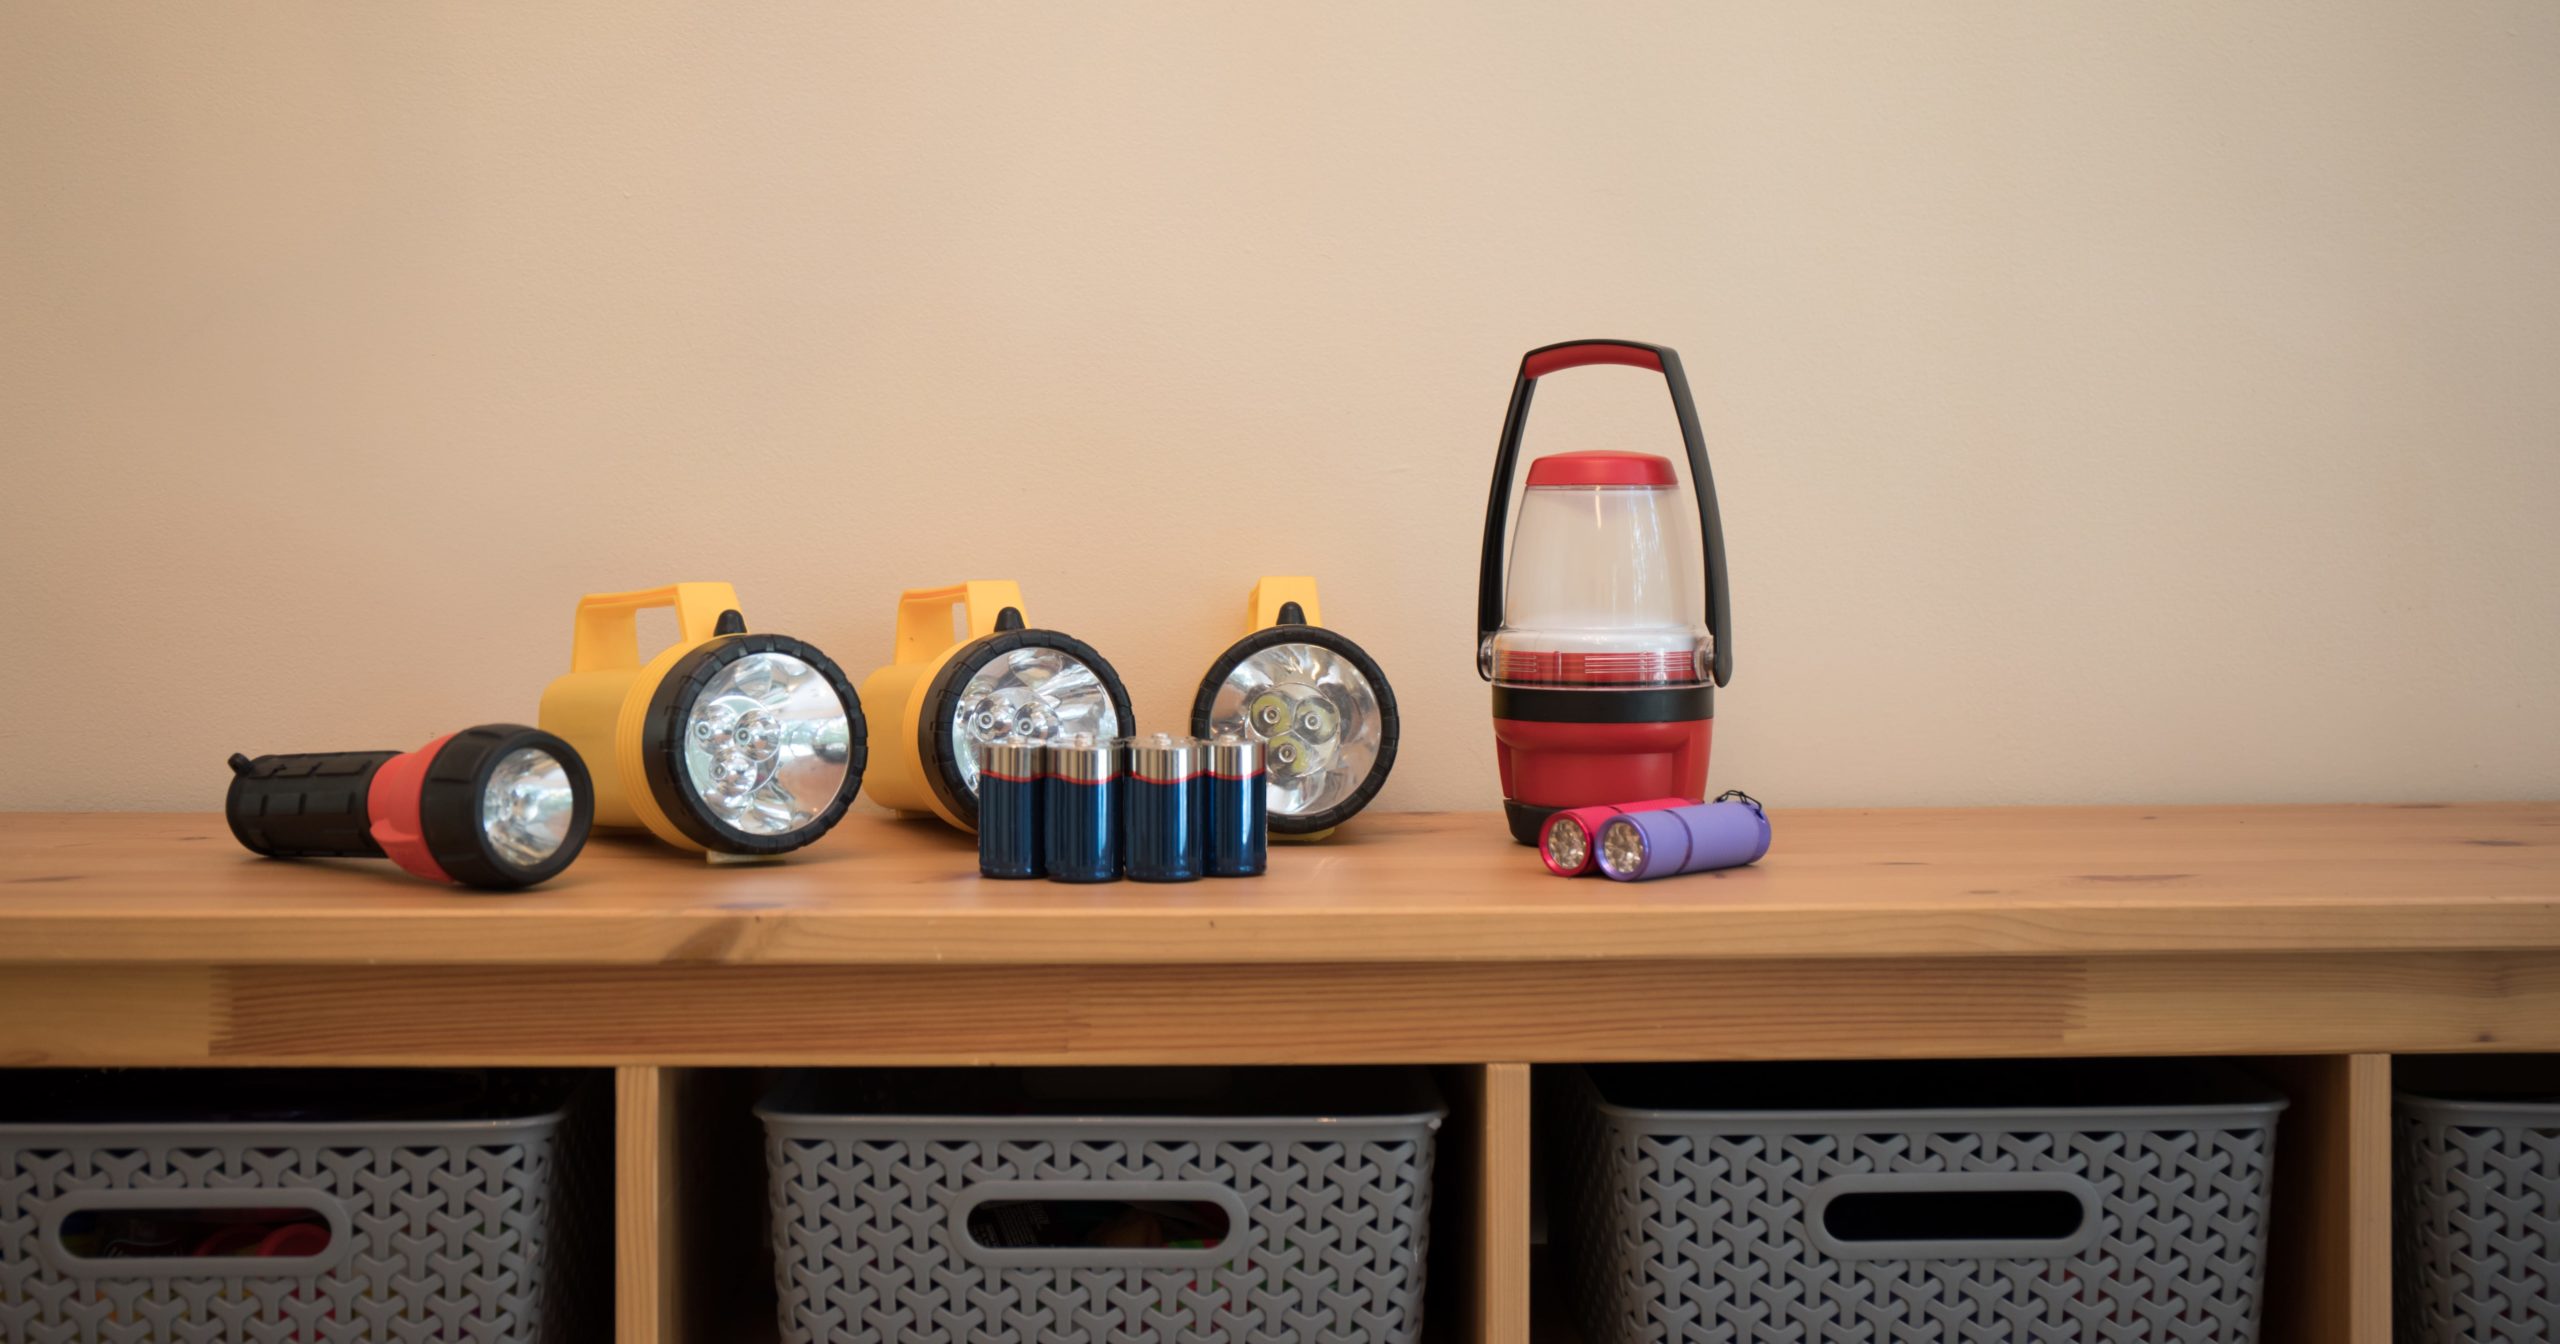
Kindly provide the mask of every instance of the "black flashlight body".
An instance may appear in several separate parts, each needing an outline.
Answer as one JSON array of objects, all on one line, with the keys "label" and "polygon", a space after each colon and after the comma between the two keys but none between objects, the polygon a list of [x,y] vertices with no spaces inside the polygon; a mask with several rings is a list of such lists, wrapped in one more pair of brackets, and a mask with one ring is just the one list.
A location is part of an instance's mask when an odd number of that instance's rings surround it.
[{"label": "black flashlight body", "polygon": [[378,768],[402,753],[386,751],[266,755],[253,759],[235,753],[230,762],[233,774],[224,809],[233,833],[243,846],[262,856],[278,858],[331,857],[387,857],[372,835],[368,795]]}]

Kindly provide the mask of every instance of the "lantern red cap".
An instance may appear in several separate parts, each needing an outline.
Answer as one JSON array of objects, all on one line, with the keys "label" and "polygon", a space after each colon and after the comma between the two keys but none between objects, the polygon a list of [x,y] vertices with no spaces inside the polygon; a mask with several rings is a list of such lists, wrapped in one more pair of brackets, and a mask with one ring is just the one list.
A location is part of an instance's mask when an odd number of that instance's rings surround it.
[{"label": "lantern red cap", "polygon": [[1529,488],[1549,486],[1570,487],[1616,486],[1667,487],[1677,483],[1670,460],[1656,455],[1613,451],[1583,451],[1556,454],[1536,459],[1530,466],[1526,483]]}]

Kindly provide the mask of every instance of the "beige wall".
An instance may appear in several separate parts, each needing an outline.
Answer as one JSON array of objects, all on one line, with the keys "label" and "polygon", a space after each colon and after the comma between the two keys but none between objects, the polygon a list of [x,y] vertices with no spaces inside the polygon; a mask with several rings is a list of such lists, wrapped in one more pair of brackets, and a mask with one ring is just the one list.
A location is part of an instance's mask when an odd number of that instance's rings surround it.
[{"label": "beige wall", "polygon": [[[1171,726],[1261,570],[1320,574],[1332,622],[1378,654],[1407,705],[1407,749],[1386,806],[1487,807],[1494,797],[1484,693],[1471,668],[1473,568],[1485,473],[1517,355],[1568,336],[1630,336],[1678,346],[1698,380],[1735,561],[1738,676],[1721,704],[1716,780],[1786,804],[2555,796],[2560,784],[2560,6],[2544,3],[1566,5],[528,4],[18,4],[0,11],[1,807],[211,807],[227,751],[410,745],[463,722],[531,716],[581,590],[724,576],[744,588],[751,622],[814,639],[858,673],[885,656],[897,589],[973,576],[1019,577],[1035,618],[1095,641],[1128,672],[1148,725]],[[1677,445],[1659,395],[1631,370],[1559,378],[1542,395],[1532,448]]]}]

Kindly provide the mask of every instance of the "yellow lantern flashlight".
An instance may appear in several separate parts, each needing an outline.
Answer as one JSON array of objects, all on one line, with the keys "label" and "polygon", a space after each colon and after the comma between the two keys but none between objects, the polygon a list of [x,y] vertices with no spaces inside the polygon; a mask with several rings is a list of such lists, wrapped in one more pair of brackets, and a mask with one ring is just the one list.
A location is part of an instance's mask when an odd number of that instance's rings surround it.
[{"label": "yellow lantern flashlight", "polygon": [[1011,581],[981,581],[906,591],[900,596],[893,662],[865,679],[861,693],[870,703],[891,708],[891,735],[871,779],[874,800],[899,811],[932,814],[961,829],[976,830],[980,747],[1007,738],[1046,742],[1084,733],[1103,743],[1133,732],[1135,720],[1127,693],[1116,671],[1090,646],[1057,631],[1025,627],[1019,587]]},{"label": "yellow lantern flashlight", "polygon": [[1202,738],[1235,736],[1263,743],[1269,832],[1275,840],[1320,840],[1368,805],[1385,782],[1397,755],[1400,729],[1395,697],[1380,667],[1358,644],[1322,626],[1313,578],[1265,576],[1249,595],[1247,635],[1212,663],[1197,692],[1192,711],[1192,732]]},{"label": "yellow lantern flashlight", "polygon": [[[571,744],[588,762],[595,788],[594,825],[644,829],[678,848],[724,855],[769,856],[794,850],[820,837],[843,817],[864,780],[867,734],[860,700],[842,671],[817,648],[783,635],[747,633],[734,590],[727,583],[680,583],[655,589],[584,596],[576,611],[571,671],[552,682],[541,697],[540,726]],[[676,643],[643,663],[638,641],[637,612],[672,606],[680,629]]]}]

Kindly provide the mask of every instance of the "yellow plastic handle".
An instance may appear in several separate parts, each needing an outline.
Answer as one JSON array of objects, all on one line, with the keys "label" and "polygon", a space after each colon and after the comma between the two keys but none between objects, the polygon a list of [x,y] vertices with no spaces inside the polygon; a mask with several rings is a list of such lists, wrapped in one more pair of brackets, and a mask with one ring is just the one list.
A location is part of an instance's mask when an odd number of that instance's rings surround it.
[{"label": "yellow plastic handle", "polygon": [[584,672],[635,669],[642,665],[637,629],[638,611],[671,606],[677,613],[680,641],[688,646],[711,638],[724,611],[740,609],[733,585],[721,582],[687,582],[628,592],[589,594],[579,599],[573,635],[572,672]]},{"label": "yellow plastic handle", "polygon": [[1248,633],[1279,624],[1281,607],[1293,601],[1300,606],[1304,625],[1318,626],[1322,625],[1315,578],[1301,576],[1264,576],[1258,581],[1249,598],[1249,616]]},{"label": "yellow plastic handle", "polygon": [[[999,613],[1008,606],[1020,613],[1023,603],[1018,585],[1012,581],[975,580],[942,587],[906,590],[900,595],[895,640],[897,664],[931,661],[960,641],[993,633]],[[957,606],[964,614],[966,634],[956,637],[951,612]]]}]

